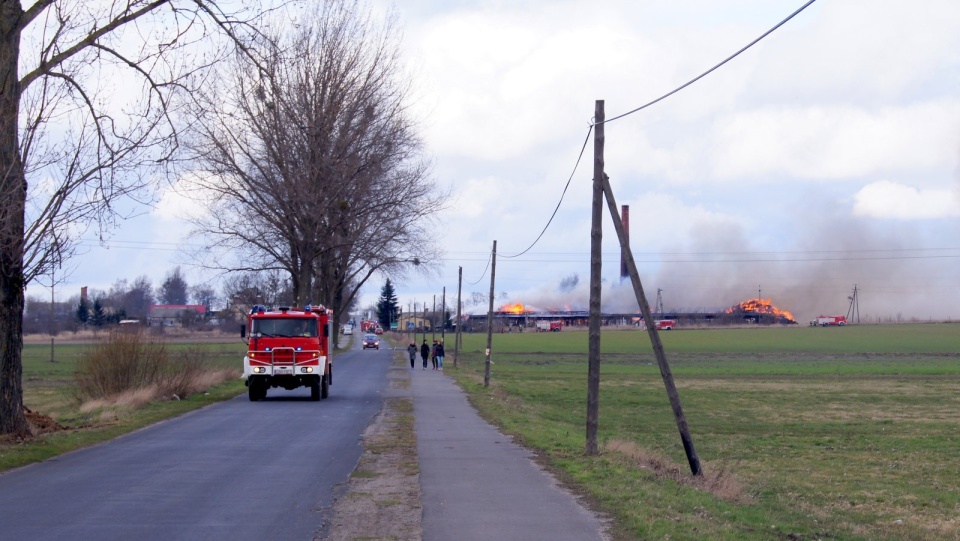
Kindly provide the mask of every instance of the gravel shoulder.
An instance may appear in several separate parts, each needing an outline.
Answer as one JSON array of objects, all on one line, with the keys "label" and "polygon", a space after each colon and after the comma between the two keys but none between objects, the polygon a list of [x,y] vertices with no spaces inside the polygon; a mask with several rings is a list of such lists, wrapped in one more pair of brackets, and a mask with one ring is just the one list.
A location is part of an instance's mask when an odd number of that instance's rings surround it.
[{"label": "gravel shoulder", "polygon": [[409,392],[410,376],[404,360],[398,356],[388,374],[388,389],[382,410],[363,434],[364,451],[354,472],[334,504],[330,519],[316,539],[329,541],[372,540],[385,539],[401,541],[422,539],[422,512],[417,451],[412,399]]}]

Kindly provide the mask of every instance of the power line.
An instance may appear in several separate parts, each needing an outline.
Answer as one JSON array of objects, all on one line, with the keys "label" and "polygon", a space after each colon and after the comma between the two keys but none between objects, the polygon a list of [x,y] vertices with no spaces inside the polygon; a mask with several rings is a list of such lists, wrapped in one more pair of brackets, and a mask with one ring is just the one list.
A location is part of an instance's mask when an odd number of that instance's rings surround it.
[{"label": "power line", "polygon": [[[783,25],[812,4],[816,0],[809,1],[772,28],[718,64],[683,85],[660,97],[648,103],[630,111],[606,120],[602,123],[607,123],[624,117],[639,111],[659,102],[691,85],[725,64],[751,47]],[[558,203],[543,229],[533,243],[520,253],[512,255],[502,255],[503,258],[509,259],[518,257],[526,253],[536,245],[549,227],[557,213],[581,160],[586,147],[594,124],[591,124],[572,172],[565,186]]]},{"label": "power line", "polygon": [[658,98],[641,106],[622,114],[607,119],[602,123],[609,123],[637,112],[655,104],[686,88],[716,70],[736,57],[757,43],[789,21],[816,1],[810,0],[786,18],[757,38],[733,54],[714,66],[693,79]]},{"label": "power line", "polygon": [[483,272],[480,277],[476,281],[472,282],[469,282],[468,285],[476,285],[483,279],[490,264],[492,257],[492,252],[490,252],[487,260],[487,264]]},{"label": "power line", "polygon": [[537,244],[544,234],[556,215],[563,201],[575,173],[578,168],[592,132],[592,124],[588,129],[584,142],[575,164],[561,195],[559,200],[554,210],[540,234],[529,247],[517,254],[513,255],[502,255],[501,257],[509,259],[518,257],[525,254]]}]

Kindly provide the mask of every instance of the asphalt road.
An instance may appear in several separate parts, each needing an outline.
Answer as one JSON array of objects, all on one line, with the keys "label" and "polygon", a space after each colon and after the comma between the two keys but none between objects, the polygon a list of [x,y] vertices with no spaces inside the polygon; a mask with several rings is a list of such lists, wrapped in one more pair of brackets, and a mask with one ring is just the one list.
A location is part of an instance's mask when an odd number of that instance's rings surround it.
[{"label": "asphalt road", "polygon": [[338,484],[347,480],[361,454],[360,436],[380,408],[392,352],[386,349],[360,351],[360,337],[354,336],[354,348],[335,357],[333,382],[328,400],[309,401],[309,389],[271,389],[265,401],[248,402],[247,395],[166,421],[103,444],[0,475],[0,539],[19,540],[263,540],[268,539],[311,540],[321,532]]}]

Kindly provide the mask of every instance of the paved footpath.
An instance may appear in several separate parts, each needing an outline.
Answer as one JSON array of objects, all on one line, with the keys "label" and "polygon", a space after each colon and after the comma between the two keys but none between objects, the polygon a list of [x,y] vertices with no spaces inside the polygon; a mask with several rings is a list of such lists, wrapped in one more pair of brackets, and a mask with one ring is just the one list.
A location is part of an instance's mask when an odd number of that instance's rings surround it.
[{"label": "paved footpath", "polygon": [[604,539],[601,522],[558,484],[532,460],[531,454],[483,420],[469,404],[463,391],[444,373],[418,367],[411,371],[411,391],[413,398],[423,506],[423,540],[428,541],[470,540],[577,541]]}]

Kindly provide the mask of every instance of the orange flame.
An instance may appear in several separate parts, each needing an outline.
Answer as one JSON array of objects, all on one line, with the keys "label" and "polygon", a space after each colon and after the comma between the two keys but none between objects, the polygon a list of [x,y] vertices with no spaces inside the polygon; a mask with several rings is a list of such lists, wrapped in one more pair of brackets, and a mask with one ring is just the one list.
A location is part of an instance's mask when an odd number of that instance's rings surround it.
[{"label": "orange flame", "polygon": [[794,316],[789,311],[781,310],[772,304],[771,299],[754,298],[742,302],[725,310],[725,313],[744,313],[748,312],[752,313],[771,314],[778,317],[796,323]]},{"label": "orange flame", "polygon": [[514,303],[512,304],[507,304],[502,306],[498,309],[498,313],[521,314],[525,314],[530,312],[522,303]]}]

